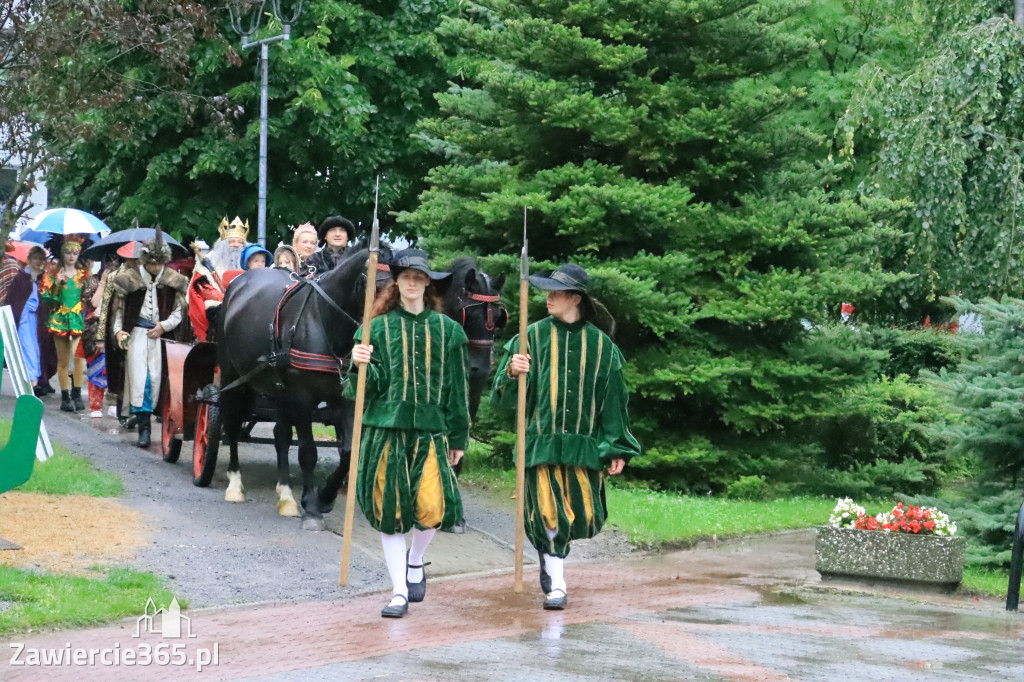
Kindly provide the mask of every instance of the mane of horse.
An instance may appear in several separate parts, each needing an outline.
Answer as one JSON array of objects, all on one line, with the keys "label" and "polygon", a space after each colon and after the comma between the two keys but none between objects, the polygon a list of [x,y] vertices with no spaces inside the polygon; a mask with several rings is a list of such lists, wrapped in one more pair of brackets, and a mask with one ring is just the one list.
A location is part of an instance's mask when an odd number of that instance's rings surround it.
[{"label": "mane of horse", "polygon": [[446,309],[456,305],[463,290],[466,277],[469,271],[476,270],[479,277],[479,271],[478,264],[475,258],[471,256],[459,256],[452,264],[448,270],[452,273],[451,284],[447,288],[444,301]]},{"label": "mane of horse", "polygon": [[345,252],[341,259],[330,272],[324,274],[322,278],[333,275],[339,271],[347,272],[357,260],[361,260],[365,263],[365,259],[369,249],[361,243],[356,243]]}]

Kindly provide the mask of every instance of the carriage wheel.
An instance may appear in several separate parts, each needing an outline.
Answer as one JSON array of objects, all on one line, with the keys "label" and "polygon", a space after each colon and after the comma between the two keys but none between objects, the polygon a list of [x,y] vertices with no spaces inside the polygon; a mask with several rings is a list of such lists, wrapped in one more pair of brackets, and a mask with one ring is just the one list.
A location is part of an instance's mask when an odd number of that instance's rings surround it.
[{"label": "carriage wheel", "polygon": [[179,459],[183,441],[174,437],[174,425],[171,413],[169,396],[165,396],[161,413],[161,451],[164,461],[170,463],[176,463]]},{"label": "carriage wheel", "polygon": [[221,420],[219,412],[219,405],[214,404],[202,403],[198,409],[193,453],[194,485],[200,487],[206,487],[210,485],[214,474],[221,435]]}]

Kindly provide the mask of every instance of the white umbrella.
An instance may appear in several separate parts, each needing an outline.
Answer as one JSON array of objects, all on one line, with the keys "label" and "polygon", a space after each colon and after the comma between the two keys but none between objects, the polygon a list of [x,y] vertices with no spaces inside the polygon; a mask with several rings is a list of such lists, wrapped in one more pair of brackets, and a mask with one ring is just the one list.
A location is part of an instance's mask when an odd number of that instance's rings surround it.
[{"label": "white umbrella", "polygon": [[109,232],[110,228],[102,221],[90,213],[70,208],[58,208],[44,211],[34,218],[29,225],[29,229],[61,235],[76,234],[97,234]]}]

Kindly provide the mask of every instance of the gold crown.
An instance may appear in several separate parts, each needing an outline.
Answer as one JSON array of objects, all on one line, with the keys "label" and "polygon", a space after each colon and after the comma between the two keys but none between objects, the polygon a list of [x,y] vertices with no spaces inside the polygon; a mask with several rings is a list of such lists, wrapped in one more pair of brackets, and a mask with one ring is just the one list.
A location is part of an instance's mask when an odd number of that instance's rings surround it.
[{"label": "gold crown", "polygon": [[246,241],[249,229],[249,223],[247,219],[244,224],[237,215],[234,220],[229,223],[226,217],[224,217],[218,227],[221,239],[240,238]]}]

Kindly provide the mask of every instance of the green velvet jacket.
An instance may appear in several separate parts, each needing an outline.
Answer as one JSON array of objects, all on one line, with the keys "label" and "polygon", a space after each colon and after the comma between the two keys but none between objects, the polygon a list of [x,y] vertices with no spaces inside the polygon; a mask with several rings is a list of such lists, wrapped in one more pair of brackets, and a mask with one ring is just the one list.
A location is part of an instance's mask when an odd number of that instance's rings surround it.
[{"label": "green velvet jacket", "polygon": [[[401,307],[390,312],[372,319],[370,326],[370,343],[373,347],[373,355],[368,365],[363,423],[370,426],[405,429],[447,434],[449,449],[465,450],[469,429],[468,388],[466,373],[468,339],[462,327],[448,317],[429,309],[415,316]],[[346,382],[345,395],[355,397],[356,371],[354,366]],[[361,328],[356,334],[357,344],[361,338]]]},{"label": "green velvet jacket", "polygon": [[[622,374],[623,356],[608,336],[588,322],[565,323],[553,316],[529,325],[527,335],[531,366],[527,378],[527,424],[526,465],[533,466],[544,464],[560,464],[597,469],[606,466],[615,458],[628,460],[641,453],[639,444],[629,430],[627,409],[628,396]],[[515,410],[518,381],[506,373],[511,356],[518,351],[519,340],[517,335],[504,347],[504,356],[496,373],[493,392],[493,404],[500,410]]]}]

